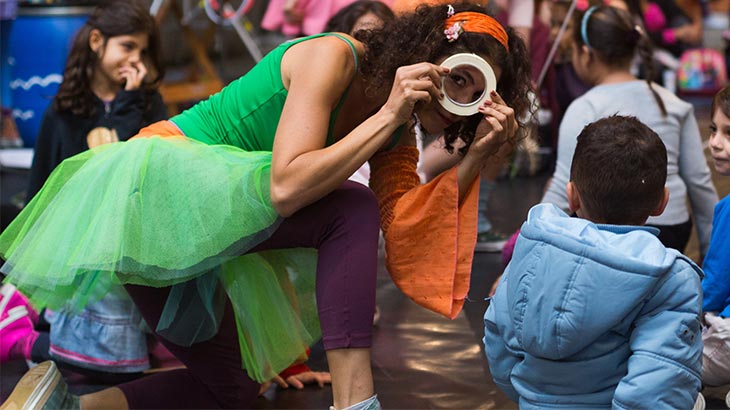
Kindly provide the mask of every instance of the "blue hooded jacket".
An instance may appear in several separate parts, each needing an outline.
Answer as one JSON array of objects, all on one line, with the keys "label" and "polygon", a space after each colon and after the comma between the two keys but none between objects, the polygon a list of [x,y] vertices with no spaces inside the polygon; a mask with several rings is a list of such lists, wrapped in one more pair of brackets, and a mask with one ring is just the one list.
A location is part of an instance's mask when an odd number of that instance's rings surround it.
[{"label": "blue hooded jacket", "polygon": [[695,264],[675,250],[665,248],[650,228],[632,226],[598,225],[583,219],[570,217],[553,204],[540,204],[531,209],[518,238],[512,260],[505,272],[485,316],[485,348],[491,372],[496,384],[523,409],[554,408],[691,409],[700,389],[701,356],[702,348],[700,319],[701,303],[701,271]]}]

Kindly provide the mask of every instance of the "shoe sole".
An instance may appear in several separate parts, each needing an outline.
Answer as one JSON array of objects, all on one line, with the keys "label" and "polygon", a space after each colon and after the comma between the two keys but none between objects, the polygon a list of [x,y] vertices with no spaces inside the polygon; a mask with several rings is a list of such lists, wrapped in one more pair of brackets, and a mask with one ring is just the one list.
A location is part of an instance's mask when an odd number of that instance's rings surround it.
[{"label": "shoe sole", "polygon": [[506,241],[499,243],[481,243],[477,242],[475,246],[475,252],[483,252],[496,253],[501,252],[503,248],[506,243]]},{"label": "shoe sole", "polygon": [[59,382],[61,382],[61,375],[56,366],[52,361],[46,361],[31,369],[22,377],[6,401],[0,406],[0,410],[41,410],[48,401]]}]

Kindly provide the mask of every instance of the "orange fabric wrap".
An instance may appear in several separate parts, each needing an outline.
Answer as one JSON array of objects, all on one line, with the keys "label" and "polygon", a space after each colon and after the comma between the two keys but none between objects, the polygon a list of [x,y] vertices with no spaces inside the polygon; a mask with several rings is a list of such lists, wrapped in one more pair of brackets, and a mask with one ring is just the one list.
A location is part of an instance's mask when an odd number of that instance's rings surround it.
[{"label": "orange fabric wrap", "polygon": [[137,134],[129,139],[140,138],[148,138],[153,136],[157,136],[165,138],[185,138],[181,131],[171,122],[166,120],[165,120],[159,121],[141,129]]},{"label": "orange fabric wrap", "polygon": [[410,146],[399,146],[391,150],[378,153],[369,161],[371,169],[370,187],[377,197],[380,209],[381,225],[384,235],[388,231],[394,216],[394,208],[397,201],[408,191],[420,185],[420,179],[416,171],[417,162],[419,157],[418,148]]},{"label": "orange fabric wrap", "polygon": [[421,185],[415,172],[418,153],[414,147],[400,147],[390,151],[377,154],[371,161],[371,187],[380,202],[382,226],[386,243],[386,266],[394,282],[402,292],[421,306],[452,319],[460,312],[469,289],[473,255],[477,234],[478,187],[479,177],[472,182],[461,205],[459,203],[459,192],[456,166],[425,185]]}]

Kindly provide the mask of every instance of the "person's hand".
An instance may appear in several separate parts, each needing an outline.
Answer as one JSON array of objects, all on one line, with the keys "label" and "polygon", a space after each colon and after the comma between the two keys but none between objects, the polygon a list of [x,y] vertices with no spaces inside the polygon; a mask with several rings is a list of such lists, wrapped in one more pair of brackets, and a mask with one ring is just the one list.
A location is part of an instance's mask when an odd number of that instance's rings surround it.
[{"label": "person's hand", "polygon": [[258,396],[262,396],[270,387],[273,383],[272,381],[268,381],[263,383],[260,385]]},{"label": "person's hand", "polygon": [[293,25],[297,25],[301,23],[305,14],[299,9],[298,5],[297,0],[287,0],[283,8],[284,18],[287,23]]},{"label": "person's hand", "polygon": [[676,40],[687,43],[696,43],[697,41],[696,30],[690,25],[686,25],[671,29]]},{"label": "person's hand", "polygon": [[128,91],[139,89],[147,73],[147,70],[144,64],[140,60],[140,62],[133,63],[120,69],[121,74],[125,81],[124,89]]},{"label": "person's hand", "polygon": [[484,159],[493,155],[500,151],[505,150],[510,153],[511,148],[503,147],[504,143],[514,145],[518,127],[518,124],[515,118],[514,110],[508,106],[496,91],[491,91],[491,101],[488,101],[478,109],[484,115],[484,119],[477,127],[474,138],[468,152],[472,154]]},{"label": "person's hand", "polygon": [[496,291],[501,279],[502,275],[499,275],[495,280],[488,294],[489,297],[493,297],[495,295]]},{"label": "person's hand", "polygon": [[303,389],[306,384],[312,384],[317,383],[320,388],[327,384],[331,384],[331,376],[329,372],[315,372],[310,370],[285,377],[286,379],[278,375],[271,380],[261,384],[259,391],[259,396],[263,395],[271,386],[274,382],[280,387],[285,389],[291,386],[299,390]]},{"label": "person's hand", "polygon": [[331,376],[329,372],[324,372],[306,371],[304,372],[289,376],[285,379],[277,375],[273,380],[280,388],[287,388],[292,387],[302,390],[306,384],[312,384],[316,383],[319,387],[324,387],[325,384],[331,384]]},{"label": "person's hand", "polygon": [[404,66],[397,69],[390,94],[383,108],[395,114],[399,125],[404,123],[410,119],[415,106],[420,100],[427,104],[434,98],[438,99],[441,95],[441,91],[440,87],[443,76],[449,72],[448,68],[428,63],[419,63],[414,65]]}]

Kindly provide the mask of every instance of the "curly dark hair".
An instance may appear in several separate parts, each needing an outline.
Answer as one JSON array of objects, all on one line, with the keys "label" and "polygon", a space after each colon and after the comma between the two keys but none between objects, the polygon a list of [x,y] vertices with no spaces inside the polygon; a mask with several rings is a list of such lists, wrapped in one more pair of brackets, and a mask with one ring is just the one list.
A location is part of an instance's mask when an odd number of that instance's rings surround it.
[{"label": "curly dark hair", "polygon": [[96,114],[95,97],[91,89],[91,81],[98,62],[98,56],[89,46],[90,33],[94,29],[99,30],[104,38],[104,46],[110,37],[140,33],[148,33],[148,43],[147,52],[143,57],[149,73],[141,87],[145,100],[145,108],[150,109],[152,102],[152,96],[158,88],[164,73],[164,68],[161,62],[159,33],[156,23],[144,5],[136,0],[112,0],[103,2],[95,8],[87,21],[75,37],[64,68],[63,80],[53,101],[53,108],[59,112],[69,112],[80,117],[90,117]]},{"label": "curly dark hair", "polygon": [[[466,32],[461,34],[457,41],[449,42],[444,34],[444,24],[447,17],[448,5],[439,5],[433,6],[421,5],[412,13],[403,15],[390,22],[386,23],[382,29],[364,32],[361,40],[368,46],[361,69],[367,85],[366,91],[373,94],[385,88],[390,88],[398,67],[423,62],[435,62],[440,58],[463,52],[470,52],[486,56],[502,70],[501,75],[497,84],[497,90],[508,105],[514,109],[517,118],[523,118],[530,107],[528,93],[531,89],[529,54],[524,42],[511,28],[507,28],[509,51],[495,38],[488,34]],[[445,130],[444,138],[447,150],[453,152],[453,143],[459,138],[467,144],[458,151],[463,154],[467,151],[473,139],[476,128],[482,118],[482,114],[475,114],[467,119],[453,124]],[[455,12],[471,11],[489,15],[484,7],[470,3],[462,2],[453,4]]]},{"label": "curly dark hair", "polygon": [[377,0],[359,0],[343,8],[329,19],[324,30],[326,32],[339,32],[350,33],[359,19],[370,12],[384,22],[390,21],[395,18],[393,11],[385,4]]}]

